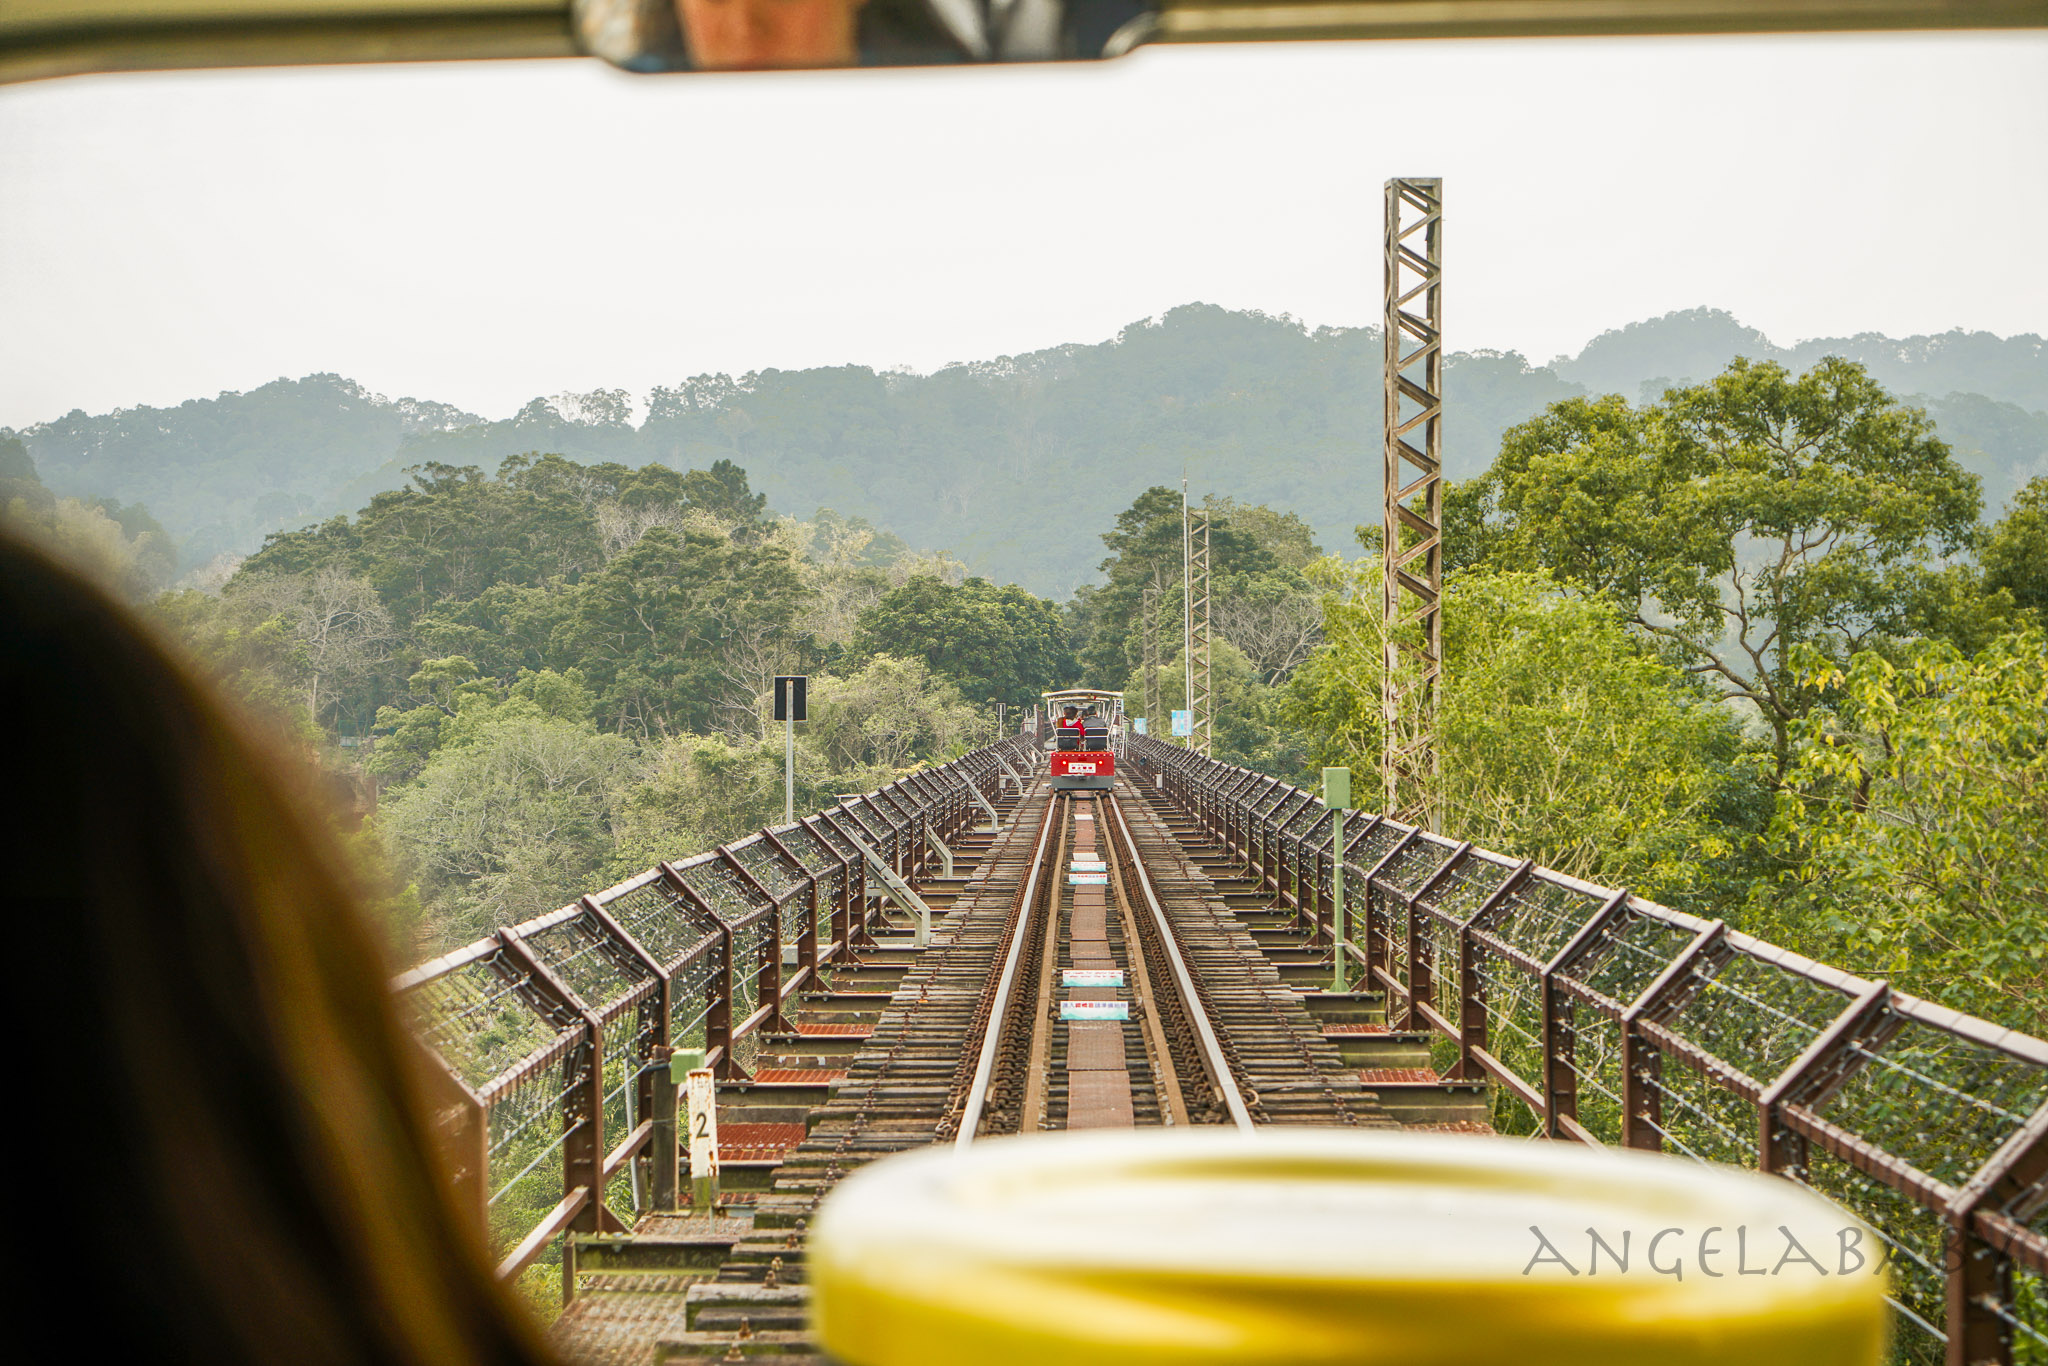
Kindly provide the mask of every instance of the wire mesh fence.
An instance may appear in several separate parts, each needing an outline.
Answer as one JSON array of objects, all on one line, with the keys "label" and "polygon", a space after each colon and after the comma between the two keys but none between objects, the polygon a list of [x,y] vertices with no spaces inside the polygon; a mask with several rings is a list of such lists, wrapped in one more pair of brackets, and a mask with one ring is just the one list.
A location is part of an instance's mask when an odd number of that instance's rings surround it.
[{"label": "wire mesh fence", "polygon": [[695,1054],[722,1077],[745,1078],[763,1030],[784,1026],[784,1000],[822,982],[821,972],[870,942],[879,907],[867,874],[871,862],[906,880],[924,876],[934,850],[976,819],[977,799],[1001,796],[1005,761],[1022,757],[1021,743],[1006,740],[806,818],[640,874],[404,973],[393,991],[444,1075],[450,1103],[436,1112],[506,1280],[520,1279],[530,1294],[560,1260],[563,1235],[617,1230],[650,1204],[653,1073],[678,1052]]},{"label": "wire mesh fence", "polygon": [[1318,847],[1309,793],[1143,737],[1132,751],[1255,884],[1362,974],[1362,989],[1384,994],[1390,1027],[1430,1033],[1457,1076],[1495,1081],[1500,1129],[1562,1140],[1642,1148],[1777,1174],[1832,1198],[1875,1231],[1892,1277],[1897,1360],[1951,1366],[2048,1366],[2048,1045],[1669,908],[1368,814],[1350,818],[1341,906],[1326,870],[1302,875]]}]

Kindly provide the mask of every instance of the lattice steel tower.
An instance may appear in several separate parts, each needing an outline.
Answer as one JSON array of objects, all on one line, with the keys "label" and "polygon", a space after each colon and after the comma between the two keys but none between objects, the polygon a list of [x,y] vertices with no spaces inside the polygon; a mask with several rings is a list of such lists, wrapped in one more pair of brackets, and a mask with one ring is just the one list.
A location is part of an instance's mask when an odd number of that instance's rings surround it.
[{"label": "lattice steel tower", "polygon": [[1188,746],[1206,757],[1213,752],[1213,685],[1211,639],[1210,550],[1210,527],[1208,511],[1187,505],[1184,492],[1184,545],[1185,567],[1184,590],[1187,684],[1191,729]]},{"label": "lattice steel tower", "polygon": [[1143,586],[1141,593],[1142,615],[1142,702],[1150,733],[1157,735],[1162,733],[1159,728],[1160,716],[1158,708],[1160,699],[1159,681],[1158,608],[1162,593],[1161,585],[1157,581]]},{"label": "lattice steel tower", "polygon": [[1397,178],[1385,182],[1384,269],[1384,362],[1383,689],[1385,811],[1435,830],[1439,825],[1439,768],[1436,743],[1442,676],[1442,378],[1441,250],[1442,180]]}]

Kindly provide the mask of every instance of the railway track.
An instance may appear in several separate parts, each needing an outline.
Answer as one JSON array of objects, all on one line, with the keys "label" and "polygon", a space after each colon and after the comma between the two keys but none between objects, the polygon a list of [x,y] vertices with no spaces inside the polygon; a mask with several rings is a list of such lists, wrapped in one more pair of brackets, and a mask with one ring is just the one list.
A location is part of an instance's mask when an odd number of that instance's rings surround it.
[{"label": "railway track", "polygon": [[1127,787],[1098,799],[1059,797],[1044,836],[1054,858],[1008,947],[994,990],[996,1027],[986,1033],[957,1143],[984,1136],[1085,1128],[1223,1124],[1249,1129],[1260,1123],[1343,1125],[1389,1122],[1314,1021],[1224,906],[1199,895],[1206,883],[1142,800]]},{"label": "railway track", "polygon": [[[754,1362],[805,1355],[804,1234],[822,1199],[848,1174],[878,1157],[946,1141],[962,1146],[990,1136],[1102,1127],[1293,1124],[1394,1126],[1346,1061],[1143,793],[1120,781],[1114,792],[1076,796],[1037,787],[1019,800],[921,951],[913,954],[887,997],[875,992],[873,1022],[823,1100],[805,1111],[803,1137],[783,1153],[770,1185],[753,1199],[751,1222],[650,1216],[630,1239],[581,1249],[584,1270],[668,1273],[667,1294],[682,1288],[683,1305],[659,1331],[604,1332],[604,1313],[565,1314],[564,1348],[585,1360],[621,1363],[741,1355]],[[845,971],[806,1010],[820,1012],[864,1004],[839,986],[873,966]],[[826,1046],[801,1023],[784,1062],[816,1064],[800,1050]],[[748,1101],[774,1088],[758,1083]]]}]

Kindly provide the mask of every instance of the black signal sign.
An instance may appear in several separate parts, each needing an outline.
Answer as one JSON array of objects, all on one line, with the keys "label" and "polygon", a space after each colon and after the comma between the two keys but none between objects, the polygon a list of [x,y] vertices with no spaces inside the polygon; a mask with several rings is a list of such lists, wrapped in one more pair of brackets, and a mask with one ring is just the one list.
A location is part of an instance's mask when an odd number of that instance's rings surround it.
[{"label": "black signal sign", "polygon": [[779,721],[807,721],[807,676],[795,675],[791,676],[777,676],[774,681],[774,695],[772,719]]}]

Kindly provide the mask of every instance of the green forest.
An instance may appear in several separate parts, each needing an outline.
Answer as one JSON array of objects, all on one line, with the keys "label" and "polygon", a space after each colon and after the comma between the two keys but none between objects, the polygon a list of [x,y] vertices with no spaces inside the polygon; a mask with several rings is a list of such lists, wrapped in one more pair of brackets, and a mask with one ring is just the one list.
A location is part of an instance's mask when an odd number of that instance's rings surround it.
[{"label": "green forest", "polygon": [[[1447,833],[1732,924],[1904,989],[2042,1033],[2048,989],[2048,473],[2029,476],[1996,501],[1932,412],[1856,360],[1824,355],[1805,364],[1741,357],[1703,378],[1628,394],[1563,393],[1500,431],[1490,458],[1448,485],[1441,810]],[[798,729],[797,802],[807,809],[993,737],[997,709],[1073,683],[1119,688],[1149,718],[1183,705],[1181,492],[1161,481],[1098,500],[1046,497],[1035,478],[1008,486],[1020,516],[1091,538],[1095,572],[1060,601],[986,575],[860,513],[777,514],[744,465],[722,453],[690,467],[540,451],[421,463],[347,513],[270,534],[253,554],[167,589],[180,551],[149,508],[52,491],[25,440],[0,437],[0,491],[9,521],[57,544],[146,609],[319,773],[398,955],[416,958],[780,817],[782,744],[765,705],[775,674],[812,674],[812,718]],[[1321,765],[1352,766],[1361,793],[1377,792],[1382,639],[1377,525],[1328,539],[1297,502],[1202,492],[1213,561],[1217,756],[1306,784]]]},{"label": "green forest", "polygon": [[[321,522],[409,484],[409,469],[436,463],[493,470],[505,457],[542,450],[582,463],[707,469],[723,458],[741,466],[775,511],[807,518],[822,506],[865,519],[922,549],[950,551],[973,573],[1062,600],[1096,577],[1100,530],[1146,488],[1189,478],[1195,489],[1299,512],[1323,545],[1349,545],[1353,525],[1378,519],[1381,335],[1375,326],[1309,328],[1290,318],[1192,304],[1131,324],[1110,339],[963,362],[926,375],[850,366],[681,377],[637,399],[617,388],[537,398],[495,421],[429,399],[386,399],[339,375],[313,375],[166,407],[67,415],[17,431],[51,490],[145,504],[177,540],[180,575],[222,555],[249,555],[271,531]],[[1613,393],[1643,403],[1670,386],[1707,381],[1738,355],[1804,370],[1828,354],[1859,362],[1890,392],[1928,412],[1959,463],[1980,477],[1987,512],[1998,513],[2027,478],[2048,472],[2048,367],[2041,337],[1956,332],[1899,338],[1868,334],[1779,345],[1723,312],[1697,308],[1627,325],[1542,364],[1511,351],[1456,351],[1447,358],[1446,472],[1463,480],[1487,469],[1505,431],[1564,399]],[[1045,517],[1044,490],[1087,490],[1086,514]]]}]

